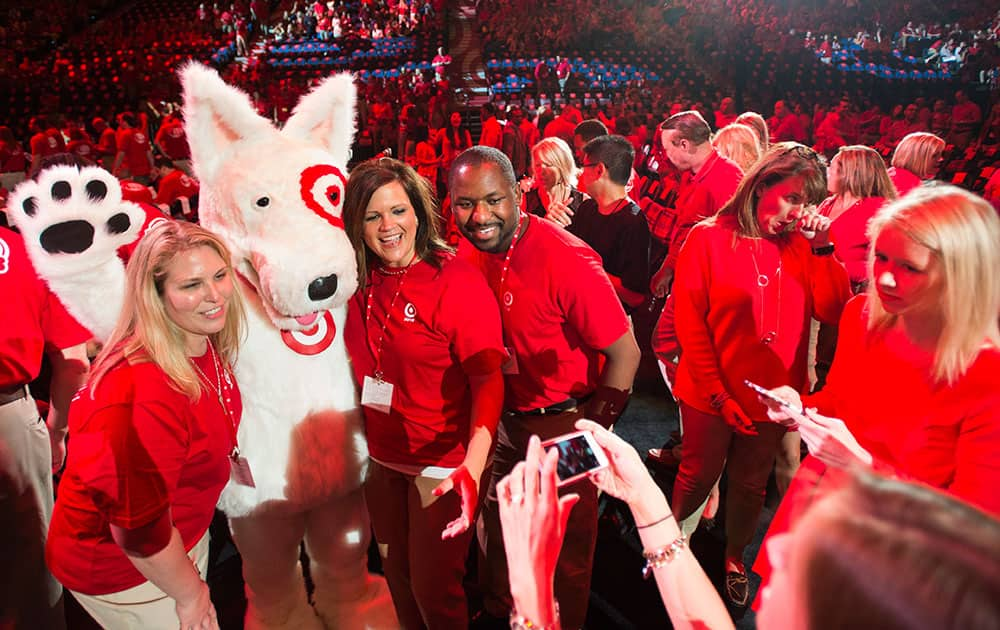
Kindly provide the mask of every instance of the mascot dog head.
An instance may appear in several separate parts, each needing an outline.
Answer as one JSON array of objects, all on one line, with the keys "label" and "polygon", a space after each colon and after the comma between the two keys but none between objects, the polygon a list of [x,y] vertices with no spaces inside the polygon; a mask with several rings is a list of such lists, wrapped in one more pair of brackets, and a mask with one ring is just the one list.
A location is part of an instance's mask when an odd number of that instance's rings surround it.
[{"label": "mascot dog head", "polygon": [[193,166],[201,184],[199,212],[203,226],[221,235],[231,249],[238,270],[258,292],[266,313],[277,328],[288,331],[310,330],[324,311],[343,305],[357,288],[357,270],[353,250],[343,228],[341,213],[349,150],[355,130],[354,116],[356,91],[350,74],[331,76],[303,98],[281,131],[256,113],[247,95],[224,83],[214,71],[194,62],[181,70],[186,130],[192,153]]}]

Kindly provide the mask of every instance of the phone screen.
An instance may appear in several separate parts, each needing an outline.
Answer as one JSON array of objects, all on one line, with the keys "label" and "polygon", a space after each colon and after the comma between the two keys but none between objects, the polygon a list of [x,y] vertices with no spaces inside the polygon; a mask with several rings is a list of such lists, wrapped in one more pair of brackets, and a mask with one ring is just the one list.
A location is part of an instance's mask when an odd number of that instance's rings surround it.
[{"label": "phone screen", "polygon": [[580,475],[602,466],[585,435],[578,435],[558,442],[553,445],[558,448],[559,456],[557,467],[557,472],[559,479],[564,481]]}]

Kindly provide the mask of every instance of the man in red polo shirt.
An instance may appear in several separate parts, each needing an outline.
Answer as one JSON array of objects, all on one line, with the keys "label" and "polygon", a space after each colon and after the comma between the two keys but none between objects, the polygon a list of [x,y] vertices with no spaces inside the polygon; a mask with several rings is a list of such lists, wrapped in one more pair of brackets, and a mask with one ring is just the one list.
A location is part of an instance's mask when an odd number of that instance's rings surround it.
[{"label": "man in red polo shirt", "polygon": [[[167,213],[171,213],[171,204],[182,197],[187,198],[190,205],[191,198],[199,193],[199,185],[198,181],[177,168],[171,160],[160,155],[155,161],[159,178],[155,203],[162,210]],[[183,213],[186,218],[191,218],[190,210]]]},{"label": "man in red polo shirt", "polygon": [[151,183],[151,176],[154,166],[151,146],[147,134],[139,128],[133,115],[126,112],[119,117],[120,125],[116,140],[118,153],[112,171],[119,178],[130,178],[142,184],[147,185]]},{"label": "man in red polo shirt", "polygon": [[[44,559],[44,546],[53,505],[52,472],[61,468],[65,454],[67,415],[71,398],[85,381],[88,363],[85,345],[91,334],[76,322],[36,273],[27,255],[22,237],[11,230],[0,228],[0,295],[4,296],[4,324],[0,331],[0,497],[0,555],[4,562],[0,573],[0,628],[65,628],[62,608],[61,587],[48,572]],[[39,376],[43,352],[50,358],[53,373],[50,385],[50,404],[46,421],[42,420],[27,385]]]},{"label": "man in red polo shirt", "polygon": [[[500,303],[505,345],[510,357],[504,367],[506,389],[505,412],[498,427],[491,481],[478,525],[481,577],[487,613],[505,617],[511,605],[495,485],[525,456],[528,440],[533,433],[543,440],[574,430],[575,421],[584,416],[610,427],[624,408],[641,355],[629,322],[597,254],[583,242],[551,222],[518,211],[521,195],[512,165],[500,150],[476,145],[460,154],[452,164],[449,180],[453,212],[459,230],[468,241],[459,250],[481,269]],[[580,629],[586,616],[597,523],[597,494],[594,485],[586,482],[567,486],[566,490],[581,495],[570,516],[555,578],[555,596],[560,603],[563,629]]]},{"label": "man in red polo shirt", "polygon": [[172,160],[174,165],[188,175],[192,174],[190,161],[191,155],[182,120],[176,113],[167,116],[155,137],[155,144],[165,156]]}]

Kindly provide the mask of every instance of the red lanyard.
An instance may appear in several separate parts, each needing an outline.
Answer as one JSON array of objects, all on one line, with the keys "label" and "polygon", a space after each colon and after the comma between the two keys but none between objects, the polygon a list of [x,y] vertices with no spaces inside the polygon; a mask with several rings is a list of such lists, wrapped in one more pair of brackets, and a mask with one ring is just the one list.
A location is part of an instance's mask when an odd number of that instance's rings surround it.
[{"label": "red lanyard", "polygon": [[504,261],[499,280],[498,291],[497,297],[500,304],[505,310],[509,310],[510,306],[505,299],[504,287],[509,269],[514,247],[522,231],[523,222],[527,219],[527,214],[519,216],[517,227],[511,241]]},{"label": "red lanyard", "polygon": [[370,350],[374,356],[374,376],[377,381],[383,382],[383,374],[381,370],[381,355],[385,336],[394,305],[400,294],[407,273],[412,265],[416,263],[419,259],[416,257],[400,272],[393,273],[389,272],[385,275],[399,275],[399,282],[395,292],[388,306],[377,344],[372,346],[370,331],[370,323],[372,314],[373,292],[374,286],[372,281],[375,271],[373,270],[369,276],[368,288],[366,298],[366,314],[365,318],[366,338]]}]

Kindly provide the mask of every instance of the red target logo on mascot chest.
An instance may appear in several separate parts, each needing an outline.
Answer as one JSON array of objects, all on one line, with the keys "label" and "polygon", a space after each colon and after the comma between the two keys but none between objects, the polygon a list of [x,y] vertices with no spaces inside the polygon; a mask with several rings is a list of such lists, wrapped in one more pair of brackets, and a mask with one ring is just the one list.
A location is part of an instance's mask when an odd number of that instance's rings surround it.
[{"label": "red target logo on mascot chest", "polygon": [[334,227],[343,229],[344,225],[339,213],[346,184],[346,177],[336,166],[323,164],[311,166],[302,171],[300,178],[300,195],[307,207]]}]

